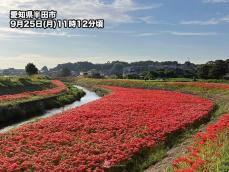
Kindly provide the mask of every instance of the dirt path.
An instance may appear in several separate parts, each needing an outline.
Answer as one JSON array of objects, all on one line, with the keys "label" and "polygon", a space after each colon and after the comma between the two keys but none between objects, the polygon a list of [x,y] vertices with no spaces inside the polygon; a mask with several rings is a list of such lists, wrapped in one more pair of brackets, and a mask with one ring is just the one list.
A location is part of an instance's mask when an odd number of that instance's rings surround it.
[{"label": "dirt path", "polygon": [[[171,148],[171,149],[167,151],[167,156],[160,161],[146,169],[144,172],[166,172],[166,169],[170,166],[171,166],[173,160],[174,160],[181,155],[186,154],[187,152],[187,147],[188,145],[192,145],[193,141],[193,135],[188,136],[185,140]],[[200,126],[200,127],[196,133],[205,131],[208,124],[212,122],[210,122],[206,125],[204,125]]]},{"label": "dirt path", "polygon": [[192,138],[189,138],[187,139],[183,142],[182,143],[177,145],[171,149],[167,152],[167,156],[163,159],[157,163],[151,166],[143,172],[165,172],[165,169],[169,167],[174,159],[179,155],[186,153],[187,150],[186,149],[187,145],[190,145],[192,142]]}]

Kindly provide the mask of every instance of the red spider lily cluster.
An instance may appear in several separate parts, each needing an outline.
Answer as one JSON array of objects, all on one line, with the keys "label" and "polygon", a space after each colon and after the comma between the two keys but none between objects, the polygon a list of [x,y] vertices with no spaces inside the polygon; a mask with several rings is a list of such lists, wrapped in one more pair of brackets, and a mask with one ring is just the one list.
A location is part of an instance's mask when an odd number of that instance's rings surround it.
[{"label": "red spider lily cluster", "polygon": [[56,80],[51,80],[52,84],[53,84],[57,87],[56,88],[50,89],[49,90],[35,91],[31,92],[31,94],[38,96],[42,96],[46,95],[55,94],[59,93],[65,90],[65,86],[64,83],[60,82],[62,81]]},{"label": "red spider lily cluster", "polygon": [[47,95],[56,94],[61,92],[65,90],[65,86],[61,81],[55,80],[51,80],[51,81],[56,87],[52,89],[39,91],[34,91],[21,93],[9,95],[1,95],[0,97],[0,101],[8,101],[21,99],[26,98],[28,98],[32,96],[43,96]]},{"label": "red spider lily cluster", "polygon": [[[195,141],[192,146],[187,147],[188,151],[189,149],[189,154],[185,155],[187,156],[182,156],[173,161],[173,166],[176,172],[193,172],[197,171],[201,168],[204,168],[204,165],[208,163],[209,164],[214,163],[206,159],[211,158],[215,156],[215,157],[219,157],[219,151],[206,151],[207,154],[205,155],[202,153],[202,150],[206,150],[206,147],[209,147],[209,145],[214,144],[218,149],[223,146],[221,142],[218,138],[220,133],[223,133],[224,131],[229,129],[229,114],[226,115],[221,117],[219,121],[217,123],[210,125],[207,127],[206,132],[201,132],[199,133],[194,137]],[[184,165],[185,163],[185,167],[182,167],[182,163]],[[206,155],[209,154],[210,153],[211,155]],[[208,171],[207,168],[206,171]]]},{"label": "red spider lily cluster", "polygon": [[72,109],[49,118],[22,127],[11,132],[0,135],[0,171],[24,171],[28,170],[37,171],[97,171],[105,171],[106,169],[119,164],[124,161],[131,159],[131,157],[139,152],[144,148],[151,148],[164,141],[167,135],[176,131],[182,129],[208,115],[209,111],[213,108],[213,102],[199,97],[176,92],[155,90],[132,89],[116,87],[107,87],[106,88],[111,89],[112,93],[96,101],[84,105],[78,108]]},{"label": "red spider lily cluster", "polygon": [[[160,85],[160,83],[164,84],[177,85],[185,86],[196,87],[210,89],[220,89],[225,90],[229,89],[229,84],[219,83],[212,83],[196,82],[158,82]],[[148,83],[141,80],[125,80],[127,79],[119,80],[110,80],[108,79],[107,78],[106,83],[110,83],[114,82],[118,84],[119,83],[126,83],[133,84],[137,83],[139,84],[144,83]],[[158,83],[156,82],[151,82],[154,83]],[[149,83],[150,85],[150,82]]]},{"label": "red spider lily cluster", "polygon": [[195,82],[167,82],[170,84],[176,84],[186,86],[197,87],[209,89],[221,89],[226,90],[224,89],[229,89],[229,84],[217,83],[211,83]]}]

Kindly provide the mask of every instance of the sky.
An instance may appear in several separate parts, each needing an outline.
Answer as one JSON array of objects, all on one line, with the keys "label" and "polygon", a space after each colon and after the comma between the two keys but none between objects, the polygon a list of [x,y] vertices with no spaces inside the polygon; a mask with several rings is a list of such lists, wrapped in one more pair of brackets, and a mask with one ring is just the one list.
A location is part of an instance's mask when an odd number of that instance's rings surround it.
[{"label": "sky", "polygon": [[[27,62],[32,62],[40,68],[45,65],[49,67],[53,67],[61,63],[84,61],[89,61],[95,63],[102,63],[116,60],[129,62],[134,61],[152,60],[155,61],[178,61],[182,63],[189,60],[189,61],[200,64],[212,60],[229,58],[229,0],[0,0],[0,68],[24,68]],[[9,10],[30,10],[56,10],[58,18],[75,19],[105,19],[105,25],[104,29],[19,29],[13,29],[9,27]]]}]

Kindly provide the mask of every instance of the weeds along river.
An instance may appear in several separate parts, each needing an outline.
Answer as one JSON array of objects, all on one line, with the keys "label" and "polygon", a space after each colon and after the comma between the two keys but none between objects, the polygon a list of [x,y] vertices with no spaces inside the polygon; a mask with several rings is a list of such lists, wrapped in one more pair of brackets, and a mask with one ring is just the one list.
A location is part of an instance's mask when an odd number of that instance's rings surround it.
[{"label": "weeds along river", "polygon": [[0,128],[0,133],[4,133],[16,128],[17,128],[25,124],[38,121],[40,119],[47,118],[54,115],[72,108],[78,107],[92,101],[96,100],[100,98],[95,92],[90,91],[83,87],[75,85],[75,87],[76,87],[83,90],[86,93],[85,96],[80,99],[80,101],[76,101],[71,104],[63,106],[64,107],[57,108],[50,110],[46,111],[45,113],[40,116],[28,119],[28,120],[18,123],[5,127],[1,129]]}]

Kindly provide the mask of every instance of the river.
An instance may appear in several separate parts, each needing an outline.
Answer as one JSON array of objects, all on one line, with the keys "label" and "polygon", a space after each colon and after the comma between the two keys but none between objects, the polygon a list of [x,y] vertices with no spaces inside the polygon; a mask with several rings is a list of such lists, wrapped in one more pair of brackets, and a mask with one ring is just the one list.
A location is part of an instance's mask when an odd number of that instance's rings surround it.
[{"label": "river", "polygon": [[1,129],[0,128],[0,133],[4,133],[16,128],[17,128],[25,124],[32,123],[30,122],[35,122],[41,119],[46,118],[47,118],[54,115],[72,108],[78,107],[92,101],[96,100],[100,98],[95,92],[90,91],[83,87],[74,85],[76,87],[83,90],[86,93],[85,96],[80,99],[80,101],[76,101],[68,105],[63,106],[63,107],[51,109],[52,110],[47,110],[45,113],[40,116],[31,118],[25,121],[10,125],[10,126],[5,127]]}]

